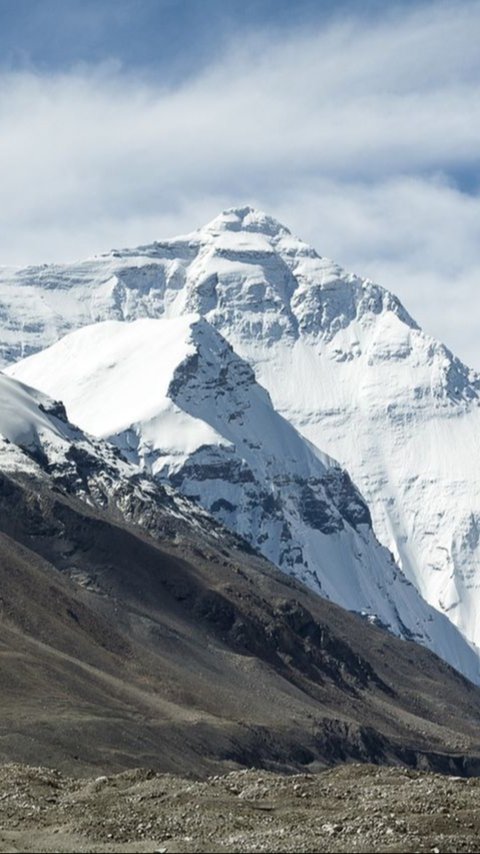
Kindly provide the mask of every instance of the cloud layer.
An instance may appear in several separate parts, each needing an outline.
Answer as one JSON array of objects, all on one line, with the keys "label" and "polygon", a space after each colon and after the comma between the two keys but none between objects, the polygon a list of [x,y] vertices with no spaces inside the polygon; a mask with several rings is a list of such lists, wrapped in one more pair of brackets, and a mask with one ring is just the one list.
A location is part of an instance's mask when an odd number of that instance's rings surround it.
[{"label": "cloud layer", "polygon": [[299,28],[288,35],[262,32],[220,46],[207,69],[173,87],[156,78],[126,73],[113,60],[95,68],[77,68],[65,73],[3,73],[0,77],[0,264],[71,259],[115,246],[139,243],[194,228],[228,205],[251,202],[273,213],[323,253],[395,290],[418,320],[473,365],[480,369],[480,345],[477,329],[480,312],[480,200],[478,190],[480,111],[480,3],[436,3],[407,11],[399,7],[373,22],[345,16],[325,27]]}]

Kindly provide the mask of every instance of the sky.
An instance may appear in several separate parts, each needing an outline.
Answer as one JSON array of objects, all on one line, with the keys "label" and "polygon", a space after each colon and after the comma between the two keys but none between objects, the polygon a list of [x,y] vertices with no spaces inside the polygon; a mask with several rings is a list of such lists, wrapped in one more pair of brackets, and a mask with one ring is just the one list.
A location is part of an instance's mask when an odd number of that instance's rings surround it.
[{"label": "sky", "polygon": [[195,229],[227,207],[252,204],[275,216],[325,256],[394,290],[417,321],[474,368],[480,368],[480,0],[379,2],[373,0],[95,0],[0,0],[0,265],[73,260],[115,247],[132,246]]}]

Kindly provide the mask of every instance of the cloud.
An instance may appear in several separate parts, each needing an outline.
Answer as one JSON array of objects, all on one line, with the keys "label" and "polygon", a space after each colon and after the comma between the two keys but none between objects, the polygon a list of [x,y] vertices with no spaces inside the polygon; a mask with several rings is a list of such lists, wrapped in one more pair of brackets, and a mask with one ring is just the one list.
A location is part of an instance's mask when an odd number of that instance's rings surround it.
[{"label": "cloud", "polygon": [[269,210],[327,255],[393,288],[420,322],[480,369],[480,347],[474,321],[480,308],[477,282],[480,263],[478,173],[478,140],[480,125],[480,3],[437,3],[408,10],[396,6],[375,20],[345,15],[326,26],[300,27],[290,34],[259,32],[222,46],[207,68],[175,86],[151,75],[127,73],[114,60],[99,66],[78,68],[68,73],[5,73],[0,76],[0,262],[9,263],[69,259],[116,246],[134,244],[192,229],[231,204],[250,202]]}]

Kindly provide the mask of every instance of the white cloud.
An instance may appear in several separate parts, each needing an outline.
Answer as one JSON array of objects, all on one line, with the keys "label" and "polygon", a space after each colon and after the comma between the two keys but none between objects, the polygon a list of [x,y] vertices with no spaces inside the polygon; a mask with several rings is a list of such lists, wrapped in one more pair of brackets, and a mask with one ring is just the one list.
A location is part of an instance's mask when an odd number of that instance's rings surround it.
[{"label": "white cloud", "polygon": [[478,194],[457,190],[450,176],[460,175],[466,185],[477,164],[480,123],[480,3],[450,4],[436,3],[409,13],[393,11],[374,23],[352,18],[312,32],[298,30],[288,39],[261,33],[222,52],[208,70],[173,90],[156,81],[124,74],[115,64],[58,75],[8,74],[0,75],[0,262],[15,263],[73,258],[115,246],[139,243],[196,227],[230,204],[252,202],[272,212],[325,253],[394,289],[422,324],[480,369],[480,346],[474,323],[480,308],[477,283],[480,258]]}]

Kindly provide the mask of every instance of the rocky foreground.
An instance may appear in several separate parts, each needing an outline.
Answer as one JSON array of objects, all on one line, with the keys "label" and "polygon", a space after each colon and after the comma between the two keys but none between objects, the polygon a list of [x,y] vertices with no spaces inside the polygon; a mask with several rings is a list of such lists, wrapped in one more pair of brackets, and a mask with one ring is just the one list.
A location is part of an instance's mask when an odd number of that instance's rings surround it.
[{"label": "rocky foreground", "polygon": [[282,776],[267,772],[239,771],[198,781],[142,770],[88,780],[65,777],[56,771],[10,764],[0,769],[0,852],[258,852],[478,852],[480,833],[480,780],[446,776],[397,768],[381,768],[370,765],[346,765],[314,775]]}]

